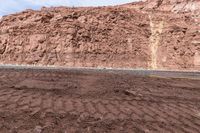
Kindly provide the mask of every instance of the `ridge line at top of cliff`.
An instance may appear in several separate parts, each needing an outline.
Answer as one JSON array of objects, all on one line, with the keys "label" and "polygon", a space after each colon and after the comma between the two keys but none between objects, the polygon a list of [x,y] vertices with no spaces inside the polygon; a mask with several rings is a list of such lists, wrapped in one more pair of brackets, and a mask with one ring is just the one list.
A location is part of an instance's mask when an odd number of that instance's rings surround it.
[{"label": "ridge line at top of cliff", "polygon": [[0,15],[0,19],[1,21],[3,17],[15,15],[30,11],[39,12],[45,10],[49,11],[48,10],[60,9],[64,8],[62,9],[84,9],[97,8],[97,9],[101,8],[105,8],[128,7],[137,10],[147,10],[164,11],[168,11],[177,13],[179,12],[183,12],[198,11],[196,10],[200,11],[200,0],[138,0],[140,1],[136,1],[125,4],[109,6],[100,6],[94,7],[90,6],[86,7],[70,7],[66,6],[48,7],[43,7],[40,9],[39,10],[27,9],[23,11],[14,13],[12,14],[1,16]]}]

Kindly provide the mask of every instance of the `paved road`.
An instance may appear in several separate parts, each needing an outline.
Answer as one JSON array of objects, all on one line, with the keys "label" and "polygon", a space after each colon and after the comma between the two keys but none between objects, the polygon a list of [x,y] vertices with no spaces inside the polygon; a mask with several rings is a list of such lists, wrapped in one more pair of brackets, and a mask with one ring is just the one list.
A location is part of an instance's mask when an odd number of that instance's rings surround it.
[{"label": "paved road", "polygon": [[188,133],[195,132],[200,132],[200,77],[198,72],[174,72],[134,70],[123,70],[85,69],[81,68],[75,69],[36,68],[36,69],[24,67],[1,67],[0,72],[0,132],[76,132],[137,132],[184,132]]},{"label": "paved road", "polygon": [[119,69],[107,68],[100,68],[82,67],[75,67],[77,68],[69,67],[55,67],[51,66],[47,67],[41,66],[32,66],[14,65],[0,65],[0,69],[18,70],[23,70],[46,71],[50,70],[57,71],[82,71],[96,73],[106,73],[104,72],[113,73],[126,73],[141,76],[151,76],[156,77],[173,78],[185,78],[200,79],[200,71],[174,71],[168,70],[170,71],[164,70],[155,70],[137,69],[123,69],[117,68]]}]

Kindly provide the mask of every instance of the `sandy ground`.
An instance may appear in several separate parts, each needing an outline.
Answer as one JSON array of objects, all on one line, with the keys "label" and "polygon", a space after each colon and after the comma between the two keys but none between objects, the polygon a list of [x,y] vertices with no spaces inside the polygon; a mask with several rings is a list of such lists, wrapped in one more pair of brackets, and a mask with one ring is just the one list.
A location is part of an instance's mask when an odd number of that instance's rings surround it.
[{"label": "sandy ground", "polygon": [[177,73],[173,73],[175,78],[169,78],[169,76],[157,76],[138,74],[125,71],[118,72],[109,70],[105,71],[84,71],[84,69],[78,70],[61,70],[51,69],[47,70],[33,69],[10,69],[0,68],[0,133],[48,133],[52,132],[59,133],[82,133],[86,132],[91,133],[101,133],[105,132],[109,133],[146,132],[172,132],[176,133],[183,132],[185,133],[200,132],[200,78],[197,76],[193,79],[189,77],[181,78],[176,77]]}]

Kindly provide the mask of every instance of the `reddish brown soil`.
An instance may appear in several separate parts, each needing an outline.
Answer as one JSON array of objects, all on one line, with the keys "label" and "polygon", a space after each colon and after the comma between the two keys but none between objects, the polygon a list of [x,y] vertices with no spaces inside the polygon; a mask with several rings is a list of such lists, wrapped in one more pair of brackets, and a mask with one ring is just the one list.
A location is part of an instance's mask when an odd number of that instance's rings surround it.
[{"label": "reddish brown soil", "polygon": [[177,133],[181,132],[186,133],[196,133],[200,132],[200,80],[196,79],[177,79],[148,77],[134,76],[134,74],[109,72],[104,72],[66,71],[47,70],[43,71],[39,70],[8,70],[0,69],[0,132],[5,133],[10,132],[15,133],[41,133],[39,132],[46,133],[52,132],[61,133],[78,133],[87,132],[91,133],[98,132],[117,133],[134,132],[138,133],[143,132],[172,132]]}]

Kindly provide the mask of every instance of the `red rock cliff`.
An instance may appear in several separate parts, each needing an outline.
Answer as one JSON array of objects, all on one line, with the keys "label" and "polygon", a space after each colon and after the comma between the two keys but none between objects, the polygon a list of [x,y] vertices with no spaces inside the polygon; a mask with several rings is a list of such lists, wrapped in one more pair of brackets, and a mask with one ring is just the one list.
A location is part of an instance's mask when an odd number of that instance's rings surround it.
[{"label": "red rock cliff", "polygon": [[133,3],[112,7],[86,8],[67,8],[63,7],[53,8],[44,8],[40,11],[35,11],[29,10],[16,14],[3,17],[0,22],[0,62],[4,64],[55,65],[73,67],[103,67],[126,68],[134,68],[178,70],[200,70],[200,24],[199,5],[200,1],[196,0],[185,1],[165,0],[149,0],[141,2]]}]

